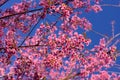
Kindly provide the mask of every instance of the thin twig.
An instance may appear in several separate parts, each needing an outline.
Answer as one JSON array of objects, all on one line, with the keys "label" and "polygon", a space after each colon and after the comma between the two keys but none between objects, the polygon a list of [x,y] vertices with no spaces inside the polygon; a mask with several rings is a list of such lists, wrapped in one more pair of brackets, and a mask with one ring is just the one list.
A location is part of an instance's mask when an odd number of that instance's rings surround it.
[{"label": "thin twig", "polygon": [[0,3],[0,7],[7,3],[9,0],[4,1],[1,5]]},{"label": "thin twig", "polygon": [[117,57],[120,56],[120,52],[119,54],[118,52]]},{"label": "thin twig", "polygon": [[62,79],[65,80],[73,79],[81,74],[79,71],[78,73],[74,74],[70,73],[66,78]]},{"label": "thin twig", "polygon": [[120,67],[120,65],[118,64],[114,64],[115,66]]},{"label": "thin twig", "polygon": [[114,44],[112,45],[117,45],[120,41],[120,40],[116,40]]},{"label": "thin twig", "polygon": [[112,28],[112,37],[114,37],[114,27],[115,21],[113,21],[111,22]]},{"label": "thin twig", "polygon": [[43,44],[45,45],[30,45],[20,46],[16,47],[18,46],[14,47],[1,47],[0,50],[4,50],[10,48],[10,49],[14,49],[15,47],[15,49],[28,48],[36,47],[43,46],[47,46],[47,44]]},{"label": "thin twig", "polygon": [[99,6],[108,7],[120,7],[120,4],[116,5],[108,4],[103,4]]},{"label": "thin twig", "polygon": [[108,36],[102,34],[92,29],[89,31],[91,31],[99,35],[108,39]]},{"label": "thin twig", "polygon": [[108,47],[109,43],[110,43],[116,38],[119,36],[120,36],[120,33],[117,34],[113,37],[106,43],[106,47]]},{"label": "thin twig", "polygon": [[120,74],[120,72],[108,71],[109,73],[113,73]]},{"label": "thin twig", "polygon": [[22,42],[19,47],[23,45],[25,41],[29,36],[36,27],[40,21],[41,19],[41,17],[40,17],[37,22],[32,28],[32,30],[31,28],[28,34]]},{"label": "thin twig", "polygon": [[17,15],[24,14],[32,12],[35,12],[43,9],[44,8],[39,8],[37,9],[31,10],[18,13],[11,14],[4,16],[0,17],[0,19],[2,19],[10,17]]}]

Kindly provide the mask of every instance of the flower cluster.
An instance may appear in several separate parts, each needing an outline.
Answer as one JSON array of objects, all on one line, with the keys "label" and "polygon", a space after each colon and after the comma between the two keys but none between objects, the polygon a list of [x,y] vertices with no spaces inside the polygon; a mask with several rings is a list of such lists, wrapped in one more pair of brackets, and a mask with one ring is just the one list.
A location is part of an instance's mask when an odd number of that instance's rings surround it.
[{"label": "flower cluster", "polygon": [[[102,79],[111,80],[109,79],[115,80],[120,78],[119,74],[111,73],[108,72],[104,69],[107,69],[114,65],[116,58],[117,46],[115,45],[109,45],[110,41],[112,41],[112,37],[109,42],[104,38],[100,39],[100,41],[98,45],[92,46],[92,49],[89,48],[92,41],[90,37],[86,36],[92,29],[92,25],[89,20],[85,17],[82,17],[82,14],[84,14],[84,10],[89,12],[89,11],[93,10],[97,13],[102,10],[101,6],[100,5],[99,0],[94,0],[94,3],[90,0],[48,0],[32,1],[24,0],[19,3],[14,4],[11,8],[6,9],[0,12],[0,76],[5,80],[61,80],[88,80],[104,80]],[[0,0],[0,4],[3,4],[5,0]],[[79,27],[83,29],[82,32],[76,32],[79,31]],[[54,19],[50,17],[55,17],[55,19]]]}]

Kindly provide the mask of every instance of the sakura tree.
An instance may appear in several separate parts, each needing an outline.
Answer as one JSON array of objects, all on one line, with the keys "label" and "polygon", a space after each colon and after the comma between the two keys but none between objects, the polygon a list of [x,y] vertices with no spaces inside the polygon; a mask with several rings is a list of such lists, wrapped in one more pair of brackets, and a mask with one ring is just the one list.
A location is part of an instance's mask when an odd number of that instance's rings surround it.
[{"label": "sakura tree", "polygon": [[[19,2],[14,2],[15,0],[12,1],[15,3],[9,7],[5,9],[1,8],[0,15],[0,78],[3,80],[120,80],[120,73],[114,72],[115,71],[110,72],[108,69],[116,65],[120,67],[116,62],[120,55],[119,47],[118,45],[120,41],[119,37],[120,33],[115,34],[114,26],[115,22],[112,20],[112,36],[110,37],[96,31],[92,29],[92,23],[84,16],[83,18],[81,15],[86,13],[90,13],[94,11],[94,14],[98,14],[101,11],[103,11],[102,7],[105,6],[116,7],[120,7],[120,5],[108,4],[102,4],[103,0],[23,0]],[[93,45],[91,49],[89,46],[92,42],[91,36],[88,37],[89,32],[93,32],[95,34],[102,37],[98,42],[99,44]],[[1,7],[13,0],[1,0],[0,3],[0,7]]]}]

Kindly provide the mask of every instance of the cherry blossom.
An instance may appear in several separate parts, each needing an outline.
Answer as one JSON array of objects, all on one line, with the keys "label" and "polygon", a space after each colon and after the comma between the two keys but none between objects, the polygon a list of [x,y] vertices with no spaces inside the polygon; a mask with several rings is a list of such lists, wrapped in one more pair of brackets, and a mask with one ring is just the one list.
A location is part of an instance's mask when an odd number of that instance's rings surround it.
[{"label": "cherry blossom", "polygon": [[[0,10],[0,77],[4,80],[119,80],[120,78],[119,73],[114,72],[110,72],[108,69],[115,65],[117,57],[119,56],[118,47],[114,42],[120,35],[119,33],[115,35],[115,33],[110,40],[107,36],[107,38],[101,34],[96,32],[96,34],[102,35],[98,42],[96,45],[92,45],[92,39],[88,34],[93,31],[92,27],[93,27],[92,21],[90,21],[86,16],[85,18],[84,13],[91,13],[91,9],[95,12],[94,14],[98,13],[99,11],[103,11],[101,4],[101,0],[45,0],[41,0],[37,1],[31,0],[23,0],[18,3],[16,3],[6,9]],[[0,7],[5,4],[7,4],[8,0],[0,0]],[[92,48],[88,48],[92,46]],[[81,32],[78,31],[81,30]]]}]

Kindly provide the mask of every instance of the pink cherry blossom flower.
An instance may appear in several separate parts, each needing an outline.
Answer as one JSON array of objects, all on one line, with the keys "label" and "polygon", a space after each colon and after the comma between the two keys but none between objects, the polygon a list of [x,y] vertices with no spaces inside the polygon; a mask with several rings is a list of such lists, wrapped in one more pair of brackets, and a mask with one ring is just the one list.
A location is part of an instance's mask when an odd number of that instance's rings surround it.
[{"label": "pink cherry blossom flower", "polygon": [[96,13],[100,11],[102,11],[102,9],[100,5],[93,5],[92,8]]}]

